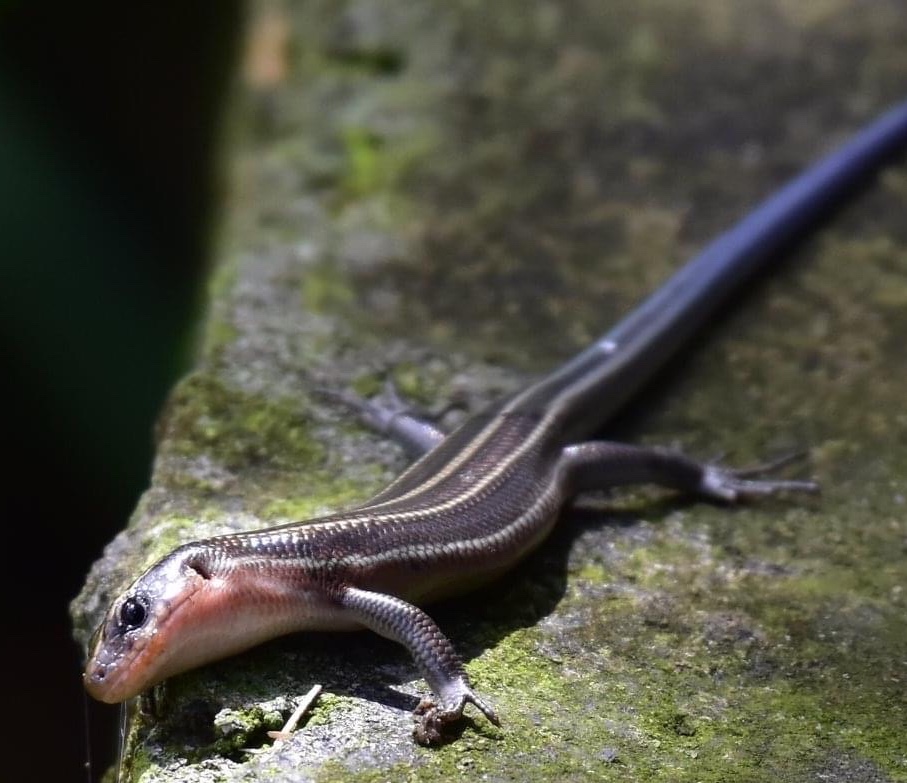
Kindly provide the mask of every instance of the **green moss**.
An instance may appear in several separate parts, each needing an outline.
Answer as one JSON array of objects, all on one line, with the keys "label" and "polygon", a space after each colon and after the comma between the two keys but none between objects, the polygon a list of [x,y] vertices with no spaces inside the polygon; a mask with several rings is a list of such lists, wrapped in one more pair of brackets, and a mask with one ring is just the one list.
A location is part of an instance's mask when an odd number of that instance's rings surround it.
[{"label": "green moss", "polygon": [[[136,781],[141,781],[146,772],[154,769],[156,765],[154,760],[150,756],[144,748],[139,745],[125,755],[124,761],[129,766],[122,771],[123,778]],[[120,783],[116,776],[117,772],[116,768],[112,767],[105,776],[106,783]]]},{"label": "green moss", "polygon": [[[325,497],[323,493],[316,496],[311,495],[282,497],[268,501],[260,510],[260,515],[265,523],[274,520],[301,520],[310,519],[325,513]],[[363,498],[366,490],[361,481],[352,482],[340,479],[330,484],[330,507],[334,510],[349,506]],[[381,477],[377,467],[374,472],[374,484]]]},{"label": "green moss", "polygon": [[[201,349],[201,356],[212,357],[216,355],[220,348],[233,342],[239,335],[239,331],[222,308],[210,310],[204,326]],[[221,259],[215,267],[208,283],[208,299],[213,302],[222,302],[229,291],[235,284],[238,272],[238,261],[236,257],[227,256]]]},{"label": "green moss", "polygon": [[394,389],[403,400],[427,405],[431,405],[448,396],[439,387],[446,379],[446,368],[442,368],[441,374],[432,372],[425,367],[404,360],[388,367],[389,373],[370,373],[357,376],[353,384],[353,390],[361,397],[366,399],[379,396],[385,392],[388,379],[392,384]]},{"label": "green moss", "polygon": [[328,693],[322,693],[306,719],[304,725],[308,726],[329,725],[337,714],[341,713],[349,708],[349,699]]},{"label": "green moss", "polygon": [[[104,783],[118,783],[122,780],[140,781],[147,771],[153,772],[157,767],[157,760],[153,759],[143,741],[145,733],[143,720],[136,720],[136,708],[134,704],[123,708],[131,713],[127,726],[122,755],[113,766],[106,770],[103,776]],[[118,765],[122,765],[122,769],[118,769]]]},{"label": "green moss", "polygon": [[155,518],[155,534],[149,541],[149,549],[145,556],[146,561],[150,564],[155,562],[181,544],[197,535],[198,528],[201,516],[188,516],[180,514],[165,514]]},{"label": "green moss", "polygon": [[361,71],[368,74],[389,75],[397,74],[403,68],[405,56],[401,50],[378,46],[373,48],[343,49],[334,50],[330,54],[330,61],[355,71]]},{"label": "green moss", "polygon": [[225,319],[216,319],[212,318],[209,323],[205,331],[202,350],[203,354],[207,356],[215,355],[220,348],[233,342],[240,334],[239,330],[229,321]]},{"label": "green moss", "polygon": [[353,383],[353,391],[365,400],[376,396],[382,393],[384,389],[385,378],[383,374],[369,373],[357,376]]},{"label": "green moss", "polygon": [[396,364],[393,370],[392,377],[397,390],[404,399],[432,403],[439,399],[443,399],[443,396],[437,394],[437,390],[433,386],[431,380],[423,368],[411,363],[404,363]]},{"label": "green moss", "polygon": [[322,313],[333,310],[347,308],[355,301],[355,291],[350,285],[348,277],[331,261],[311,265],[303,279],[302,298],[305,307],[315,313]]},{"label": "green moss", "polygon": [[359,128],[348,128],[343,137],[349,167],[347,178],[347,185],[354,195],[361,195],[377,189],[383,184],[385,177],[382,165],[382,158],[381,154],[383,143],[381,138],[365,129]]},{"label": "green moss", "polygon": [[323,448],[312,439],[307,418],[298,405],[264,398],[254,398],[225,386],[208,373],[198,373],[188,377],[177,386],[169,402],[162,426],[162,436],[173,453],[189,456],[209,454],[228,470],[239,470],[265,464],[274,469],[319,465],[324,456]]},{"label": "green moss", "polygon": [[285,716],[275,709],[262,709],[259,705],[244,709],[229,709],[221,710],[214,719],[215,731],[220,735],[214,743],[199,750],[199,757],[203,758],[212,754],[233,758],[238,753],[250,748],[256,748],[268,742],[267,732],[281,729],[285,722]]}]

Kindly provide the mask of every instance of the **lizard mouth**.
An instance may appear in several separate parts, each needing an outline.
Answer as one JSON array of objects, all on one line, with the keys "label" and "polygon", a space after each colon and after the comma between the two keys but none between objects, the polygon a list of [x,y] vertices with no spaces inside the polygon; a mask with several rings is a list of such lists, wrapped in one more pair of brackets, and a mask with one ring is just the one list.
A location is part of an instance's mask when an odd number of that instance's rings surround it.
[{"label": "lizard mouth", "polygon": [[83,675],[84,687],[93,698],[106,703],[118,703],[136,695],[144,689],[144,683],[137,681],[134,663],[146,645],[139,640],[132,640],[126,652],[110,657],[104,649],[98,650],[92,657]]}]

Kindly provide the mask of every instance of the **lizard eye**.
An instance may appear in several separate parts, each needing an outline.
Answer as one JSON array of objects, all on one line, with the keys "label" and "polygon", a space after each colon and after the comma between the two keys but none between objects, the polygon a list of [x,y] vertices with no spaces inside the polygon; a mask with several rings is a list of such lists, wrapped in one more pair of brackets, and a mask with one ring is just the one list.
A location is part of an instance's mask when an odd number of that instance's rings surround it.
[{"label": "lizard eye", "polygon": [[139,627],[143,625],[147,616],[147,611],[144,605],[140,601],[135,598],[130,597],[125,600],[122,605],[119,613],[121,626],[123,630],[128,631]]}]

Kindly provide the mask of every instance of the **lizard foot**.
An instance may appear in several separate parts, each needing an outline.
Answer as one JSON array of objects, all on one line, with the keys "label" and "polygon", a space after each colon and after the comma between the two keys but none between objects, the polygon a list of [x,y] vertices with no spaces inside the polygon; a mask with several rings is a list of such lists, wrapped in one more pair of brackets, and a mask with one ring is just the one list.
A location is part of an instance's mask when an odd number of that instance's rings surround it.
[{"label": "lizard foot", "polygon": [[762,475],[790,462],[801,455],[786,457],[768,464],[737,470],[724,468],[713,464],[704,466],[699,489],[704,495],[729,502],[733,502],[789,492],[818,493],[820,489],[819,484],[813,481],[768,479],[755,479],[750,477]]},{"label": "lizard foot", "polygon": [[500,726],[500,721],[494,710],[475,694],[466,682],[461,680],[457,682],[455,692],[446,694],[446,698],[437,703],[430,697],[423,698],[413,714],[417,716],[417,721],[413,731],[414,738],[419,744],[427,746],[436,745],[444,740],[447,728],[462,718],[464,709],[467,703],[475,705],[493,725]]}]

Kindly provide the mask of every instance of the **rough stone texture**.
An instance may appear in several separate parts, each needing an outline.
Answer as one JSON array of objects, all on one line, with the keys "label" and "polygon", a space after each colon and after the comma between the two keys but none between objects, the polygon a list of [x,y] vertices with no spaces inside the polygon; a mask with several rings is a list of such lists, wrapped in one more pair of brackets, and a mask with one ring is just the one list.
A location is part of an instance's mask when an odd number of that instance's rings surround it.
[{"label": "rough stone texture", "polygon": [[[604,329],[702,244],[779,183],[897,98],[907,66],[907,11],[901,0],[752,0],[629,0],[557,2],[326,2],[257,5],[252,17],[270,20],[259,45],[290,35],[285,74],[277,83],[239,90],[234,155],[237,166],[195,372],[177,387],[162,418],[154,479],[126,530],[112,542],[72,607],[77,636],[83,643],[109,599],[143,567],[179,543],[199,536],[302,518],[364,498],[405,464],[400,452],[355,425],[319,388],[379,389],[389,368],[404,392],[424,404],[455,401],[469,411],[561,360]],[[297,636],[172,680],[160,694],[159,717],[136,716],[123,769],[132,781],[474,780],[769,781],[907,781],[907,632],[905,626],[907,423],[903,402],[907,363],[907,169],[897,164],[774,274],[737,303],[614,428],[621,436],[745,462],[807,445],[824,497],[728,510],[643,489],[588,501],[569,514],[550,543],[507,579],[432,612],[466,657],[478,688],[498,706],[504,728],[468,721],[459,740],[436,750],[418,748],[409,740],[410,710],[425,687],[402,651],[371,635]],[[266,737],[315,681],[326,693],[297,736],[276,748]]]}]

